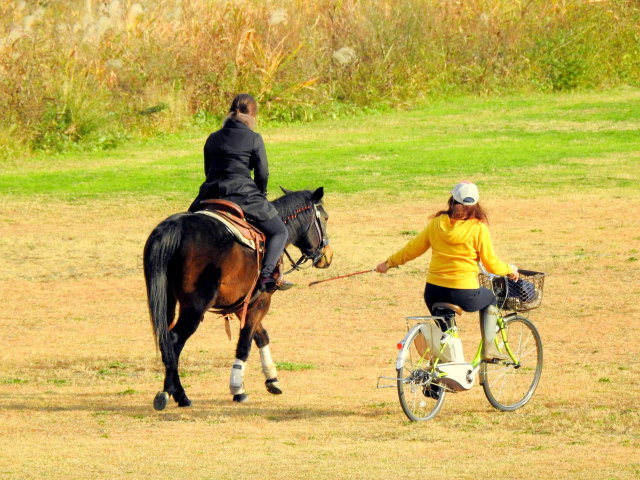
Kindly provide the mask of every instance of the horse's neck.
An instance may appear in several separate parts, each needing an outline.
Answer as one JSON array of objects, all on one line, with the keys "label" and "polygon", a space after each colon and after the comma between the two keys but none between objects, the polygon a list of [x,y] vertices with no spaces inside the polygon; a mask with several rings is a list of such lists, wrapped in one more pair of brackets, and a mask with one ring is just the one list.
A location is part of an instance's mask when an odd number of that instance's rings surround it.
[{"label": "horse's neck", "polygon": [[313,213],[313,205],[306,204],[295,208],[287,214],[283,216],[281,215],[289,233],[288,238],[287,245],[294,243],[303,235],[305,234],[310,220],[310,212]]}]

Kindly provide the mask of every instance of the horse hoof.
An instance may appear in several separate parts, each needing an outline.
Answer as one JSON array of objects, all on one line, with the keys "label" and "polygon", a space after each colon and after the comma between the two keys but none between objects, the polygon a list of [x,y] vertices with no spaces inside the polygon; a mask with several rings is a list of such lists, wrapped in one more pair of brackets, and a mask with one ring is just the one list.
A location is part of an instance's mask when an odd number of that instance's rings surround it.
[{"label": "horse hoof", "polygon": [[192,403],[190,399],[189,400],[186,396],[178,402],[178,406],[181,407],[190,407]]},{"label": "horse hoof", "polygon": [[268,392],[274,395],[278,395],[283,393],[279,386],[279,383],[277,378],[273,378],[275,379],[269,379],[265,381],[265,385]]},{"label": "horse hoof", "polygon": [[161,411],[165,409],[167,405],[168,401],[170,397],[168,393],[163,391],[162,392],[158,392],[154,399],[153,405],[155,410],[157,411]]},{"label": "horse hoof", "polygon": [[248,397],[248,395],[244,393],[240,394],[237,394],[233,396],[233,401],[237,403],[243,403],[247,401]]}]

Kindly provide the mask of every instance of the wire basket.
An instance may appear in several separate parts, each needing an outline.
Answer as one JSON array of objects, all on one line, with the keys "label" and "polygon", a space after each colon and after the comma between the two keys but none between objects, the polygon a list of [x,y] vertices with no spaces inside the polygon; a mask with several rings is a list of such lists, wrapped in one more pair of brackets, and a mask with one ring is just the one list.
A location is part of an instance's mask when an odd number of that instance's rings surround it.
[{"label": "wire basket", "polygon": [[511,280],[506,277],[489,274],[479,273],[479,281],[480,285],[490,289],[496,295],[498,307],[503,310],[522,311],[527,311],[537,308],[541,305],[542,301],[545,274],[541,272],[537,272],[528,270],[519,270],[520,279],[517,283]]}]

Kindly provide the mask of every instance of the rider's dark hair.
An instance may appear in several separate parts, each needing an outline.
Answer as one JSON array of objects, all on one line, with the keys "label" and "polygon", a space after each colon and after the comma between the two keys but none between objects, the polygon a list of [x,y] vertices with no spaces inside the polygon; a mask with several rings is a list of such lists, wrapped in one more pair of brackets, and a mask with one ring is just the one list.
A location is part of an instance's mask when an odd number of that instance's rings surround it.
[{"label": "rider's dark hair", "polygon": [[255,117],[257,113],[257,103],[253,96],[247,93],[241,93],[234,98],[231,104],[229,111],[230,114],[237,114],[239,113],[251,115],[253,117]]},{"label": "rider's dark hair", "polygon": [[474,205],[464,205],[459,203],[454,200],[453,196],[451,196],[448,201],[448,207],[446,210],[442,210],[433,215],[434,218],[444,214],[448,215],[451,220],[463,220],[476,219],[484,223],[488,223],[488,218],[486,213],[479,202]]}]

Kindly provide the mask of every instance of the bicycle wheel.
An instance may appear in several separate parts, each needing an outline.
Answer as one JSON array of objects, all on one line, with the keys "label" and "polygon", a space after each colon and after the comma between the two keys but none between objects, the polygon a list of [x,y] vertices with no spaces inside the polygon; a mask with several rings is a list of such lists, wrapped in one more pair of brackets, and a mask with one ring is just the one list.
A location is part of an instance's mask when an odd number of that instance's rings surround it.
[{"label": "bicycle wheel", "polygon": [[523,406],[530,400],[536,389],[540,380],[543,364],[543,355],[541,338],[534,324],[526,318],[519,316],[515,316],[505,321],[505,327],[508,344],[517,362],[510,360],[497,363],[483,363],[480,374],[484,392],[489,402],[497,409],[504,411],[513,411]]},{"label": "bicycle wheel", "polygon": [[412,328],[403,341],[403,346],[398,356],[397,365],[397,386],[399,398],[403,411],[410,420],[415,422],[429,420],[436,416],[443,405],[446,393],[444,388],[432,382],[433,378],[431,374],[432,364],[429,358],[425,358],[425,348],[428,343],[419,324]]}]

